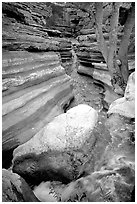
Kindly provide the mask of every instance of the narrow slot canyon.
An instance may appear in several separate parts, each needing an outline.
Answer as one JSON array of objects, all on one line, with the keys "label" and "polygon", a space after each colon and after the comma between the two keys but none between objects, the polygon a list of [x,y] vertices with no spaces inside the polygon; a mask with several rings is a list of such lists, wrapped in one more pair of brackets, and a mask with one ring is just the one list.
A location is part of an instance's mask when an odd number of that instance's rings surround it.
[{"label": "narrow slot canyon", "polygon": [[[2,5],[2,202],[135,202],[135,25],[129,26],[132,31],[129,37],[127,56],[128,70],[128,75],[126,83],[120,79],[118,83],[113,84],[113,76],[108,64],[100,47],[97,35],[96,25],[99,20],[96,14],[101,5],[94,2],[69,2],[65,3],[45,2],[3,2]],[[133,10],[133,2],[122,3],[119,7],[118,22],[116,47],[120,54],[121,42],[126,35],[124,32],[130,21],[130,17],[134,19]],[[110,28],[111,16],[113,9],[117,8],[118,4],[104,2],[102,5],[103,11],[102,24],[103,38],[107,46],[111,50]],[[123,61],[116,59],[120,71],[124,65],[119,63]],[[124,76],[122,70],[120,77]]]}]

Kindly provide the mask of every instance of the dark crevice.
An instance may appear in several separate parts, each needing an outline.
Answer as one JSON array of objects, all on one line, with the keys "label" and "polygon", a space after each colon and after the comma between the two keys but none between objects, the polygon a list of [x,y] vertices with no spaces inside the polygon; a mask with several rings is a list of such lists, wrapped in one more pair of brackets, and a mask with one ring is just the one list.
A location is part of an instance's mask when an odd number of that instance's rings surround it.
[{"label": "dark crevice", "polygon": [[6,14],[7,16],[8,17],[13,18],[17,20],[17,22],[24,23],[25,23],[25,18],[23,14],[18,11],[16,7],[12,4],[8,3],[2,3],[2,12]]},{"label": "dark crevice", "polygon": [[9,169],[12,164],[13,154],[13,152],[15,148],[14,148],[12,149],[11,149],[5,152],[4,150],[2,153],[2,168],[8,169],[8,167]]},{"label": "dark crevice", "polygon": [[64,113],[66,113],[68,109],[69,109],[71,104],[75,99],[75,97],[72,97],[70,101],[67,102],[69,103],[66,103],[63,107]]}]

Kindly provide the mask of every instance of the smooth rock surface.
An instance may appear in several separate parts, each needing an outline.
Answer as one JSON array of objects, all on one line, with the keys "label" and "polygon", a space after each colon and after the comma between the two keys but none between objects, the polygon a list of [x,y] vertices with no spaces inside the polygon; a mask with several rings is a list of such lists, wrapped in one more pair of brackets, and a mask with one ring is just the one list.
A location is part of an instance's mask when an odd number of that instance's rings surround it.
[{"label": "smooth rock surface", "polygon": [[36,185],[33,191],[36,197],[42,202],[57,202],[58,200],[52,192],[52,191],[51,187],[50,182],[41,182],[43,183],[39,183],[41,184],[37,186]]},{"label": "smooth rock surface", "polygon": [[39,154],[43,152],[49,150],[47,149],[62,151],[63,149],[72,148],[76,149],[81,147],[86,139],[87,138],[89,137],[97,121],[97,117],[98,117],[97,113],[93,108],[89,106],[84,104],[81,104],[77,106],[72,108],[65,113],[60,115],[56,117],[49,123],[37,134],[33,138],[23,145],[17,148],[14,152],[14,158],[21,155],[25,153],[30,153],[35,152],[33,153]]},{"label": "smooth rock surface", "polygon": [[125,92],[124,97],[118,99],[113,102],[110,106],[108,112],[108,114],[117,113],[123,116],[131,118],[135,118],[135,72],[133,72],[129,77],[126,89],[125,88]]},{"label": "smooth rock surface", "polygon": [[17,174],[11,172],[5,169],[3,169],[2,172],[2,202],[39,202],[39,201],[35,196],[33,192],[29,186],[25,181],[23,178],[22,178]]},{"label": "smooth rock surface", "polygon": [[48,178],[58,180],[62,180],[66,181],[72,180],[77,177],[80,171],[80,162],[82,166],[83,152],[82,147],[89,138],[90,140],[91,149],[94,144],[96,138],[91,134],[96,124],[98,117],[97,112],[91,107],[87,105],[81,104],[71,109],[64,114],[62,114],[53,119],[50,123],[41,130],[30,140],[26,143],[20,146],[14,150],[13,167],[13,171],[18,173],[24,177],[29,179],[33,177],[34,180],[38,179],[36,176],[39,176],[39,180],[43,179],[44,180]]},{"label": "smooth rock surface", "polygon": [[93,67],[88,67],[80,65],[79,65],[78,69],[78,73],[82,74],[86,74],[92,77],[97,80],[98,80],[108,85],[108,86],[112,86],[111,83],[111,78],[109,73],[108,70],[104,69],[97,69],[92,66]]},{"label": "smooth rock surface", "polygon": [[126,100],[131,101],[131,100],[135,100],[135,72],[134,72],[131,74],[130,75],[128,79],[127,85],[125,91],[124,98],[125,96]]}]

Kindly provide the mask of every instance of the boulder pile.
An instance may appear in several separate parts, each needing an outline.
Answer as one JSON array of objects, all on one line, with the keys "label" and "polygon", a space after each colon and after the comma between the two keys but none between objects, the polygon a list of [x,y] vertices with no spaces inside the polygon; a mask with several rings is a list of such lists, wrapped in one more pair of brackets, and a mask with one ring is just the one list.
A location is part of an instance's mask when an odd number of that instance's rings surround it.
[{"label": "boulder pile", "polygon": [[36,134],[32,139],[15,149],[13,155],[13,172],[15,172],[22,176],[25,180],[37,183],[44,181],[53,180],[59,180],[63,182],[67,183],[78,177],[81,169],[81,165],[84,160],[84,154],[87,154],[84,151],[86,145],[86,141],[90,140],[91,149],[94,144],[96,139],[92,132],[96,124],[98,119],[98,115],[96,111],[91,107],[87,105],[81,104],[56,117]]}]

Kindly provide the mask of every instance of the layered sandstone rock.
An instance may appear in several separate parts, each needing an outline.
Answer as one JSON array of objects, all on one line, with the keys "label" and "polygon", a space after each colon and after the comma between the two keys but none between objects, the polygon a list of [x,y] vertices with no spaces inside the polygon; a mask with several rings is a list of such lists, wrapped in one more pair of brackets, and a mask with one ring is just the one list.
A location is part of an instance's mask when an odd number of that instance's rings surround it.
[{"label": "layered sandstone rock", "polygon": [[88,147],[86,143],[87,140],[90,140],[90,148],[92,148],[96,139],[92,132],[96,124],[98,117],[97,112],[91,107],[87,105],[82,104],[71,109],[65,113],[60,115],[56,117],[46,126],[37,133],[31,140],[15,149],[13,155],[14,155],[13,162],[13,171],[18,173],[31,182],[39,183],[45,180],[59,180],[65,183],[70,181],[77,177],[80,172],[81,166],[84,162],[84,157],[88,154],[84,150],[88,151]]},{"label": "layered sandstone rock", "polygon": [[2,172],[2,201],[5,202],[39,202],[39,201],[29,186],[25,181],[23,178],[22,178],[17,174],[11,172],[5,169],[3,169]]},{"label": "layered sandstone rock", "polygon": [[78,59],[80,63],[81,64],[85,66],[89,66],[88,67],[92,66],[92,63],[97,63],[104,62],[104,59],[101,52],[100,51],[96,38],[96,34],[95,33],[93,34],[81,35],[77,37],[77,39],[79,43],[78,48],[76,54],[77,52]]},{"label": "layered sandstone rock", "polygon": [[[80,65],[78,68],[78,73],[86,74],[91,76],[95,79],[100,81],[110,86],[112,86],[111,83],[111,79],[110,74],[107,67],[106,63],[102,54],[98,43],[96,37],[95,30],[94,28],[92,29],[82,29],[80,33],[81,35],[78,36],[77,39],[79,42],[79,44],[77,46],[77,50],[76,52]],[[134,61],[134,36],[134,31],[133,31],[130,37],[131,42],[129,46],[128,55],[129,65],[129,69],[132,69],[132,65]],[[107,46],[109,47],[109,32],[104,31],[104,28],[103,31],[103,35]],[[117,43],[117,47],[118,49],[123,35],[123,33],[121,30],[117,35],[118,38]]]},{"label": "layered sandstone rock", "polygon": [[95,29],[94,28],[90,29],[86,28],[88,29],[81,29],[79,32],[80,35],[84,35],[93,34],[95,33]]},{"label": "layered sandstone rock", "polygon": [[[26,50],[30,52],[54,51],[59,52],[61,57],[62,62],[70,61],[72,59],[71,48],[71,42],[69,39],[63,38],[63,33],[55,28],[53,30],[52,25],[48,24],[51,19],[51,24],[54,23],[53,19],[55,14],[56,18],[63,14],[63,9],[61,6],[50,3],[36,2],[9,2],[7,3],[3,3],[2,6],[3,15],[2,18],[2,28],[3,26],[2,35],[2,46],[3,50],[17,51],[18,50],[22,51]],[[62,17],[61,16],[63,22],[63,15]]]},{"label": "layered sandstone rock", "polygon": [[[73,97],[71,81],[70,77],[65,74],[65,70],[61,65],[63,61],[71,60],[72,56],[71,51],[71,41],[64,38],[60,38],[61,32],[48,27],[48,17],[53,15],[50,2],[49,4],[36,2],[15,2],[17,3],[8,2],[2,4],[3,17],[2,21],[3,27],[2,31],[3,65],[2,87],[3,89],[3,106],[2,110],[3,118],[3,165],[8,164],[11,159],[13,149],[28,140],[55,116],[65,111]],[[52,5],[54,7],[60,7],[56,6]],[[6,155],[10,155],[7,158]]]},{"label": "layered sandstone rock", "polygon": [[[63,24],[63,7],[59,5],[57,5],[51,2],[3,2],[2,7],[2,12],[5,14],[9,17],[15,19],[17,19],[18,22],[22,22],[25,24],[29,25],[33,25],[38,24],[47,28],[49,28],[56,25],[57,23],[61,25]],[[54,32],[51,28],[50,30],[50,34],[54,34],[57,35],[60,33],[55,31],[57,29],[54,29]]]},{"label": "layered sandstone rock", "polygon": [[[93,77],[93,78],[102,82],[108,85],[108,86],[112,86],[111,83],[111,78],[109,73],[105,66],[104,67],[102,65],[102,70],[97,68],[94,68],[94,64],[92,67],[88,67],[80,65],[78,67],[78,73],[82,74],[86,74]],[[104,68],[105,67],[105,70]]]},{"label": "layered sandstone rock", "polygon": [[2,116],[3,124],[2,130],[3,138],[2,142],[3,146],[3,150],[4,162],[6,162],[5,154],[8,154],[8,151],[12,150],[19,145],[27,141],[32,137],[42,128],[50,121],[56,116],[63,112],[69,104],[73,97],[72,90],[71,78],[65,74],[64,68],[60,65],[60,61],[58,55],[52,52],[44,53],[31,53],[24,51],[17,52],[12,51],[10,52],[3,52],[3,102],[2,110],[3,118]]},{"label": "layered sandstone rock", "polygon": [[48,34],[48,30],[44,28],[40,25],[34,24],[36,25],[26,25],[22,23],[15,21],[16,22],[12,22],[12,19],[5,16],[3,16],[3,24],[2,41],[3,39],[2,46],[4,50],[6,50],[15,51],[20,50],[26,50],[32,52],[52,51],[64,51],[69,52],[71,49],[71,42],[68,40],[64,38],[54,37],[49,37]]}]

